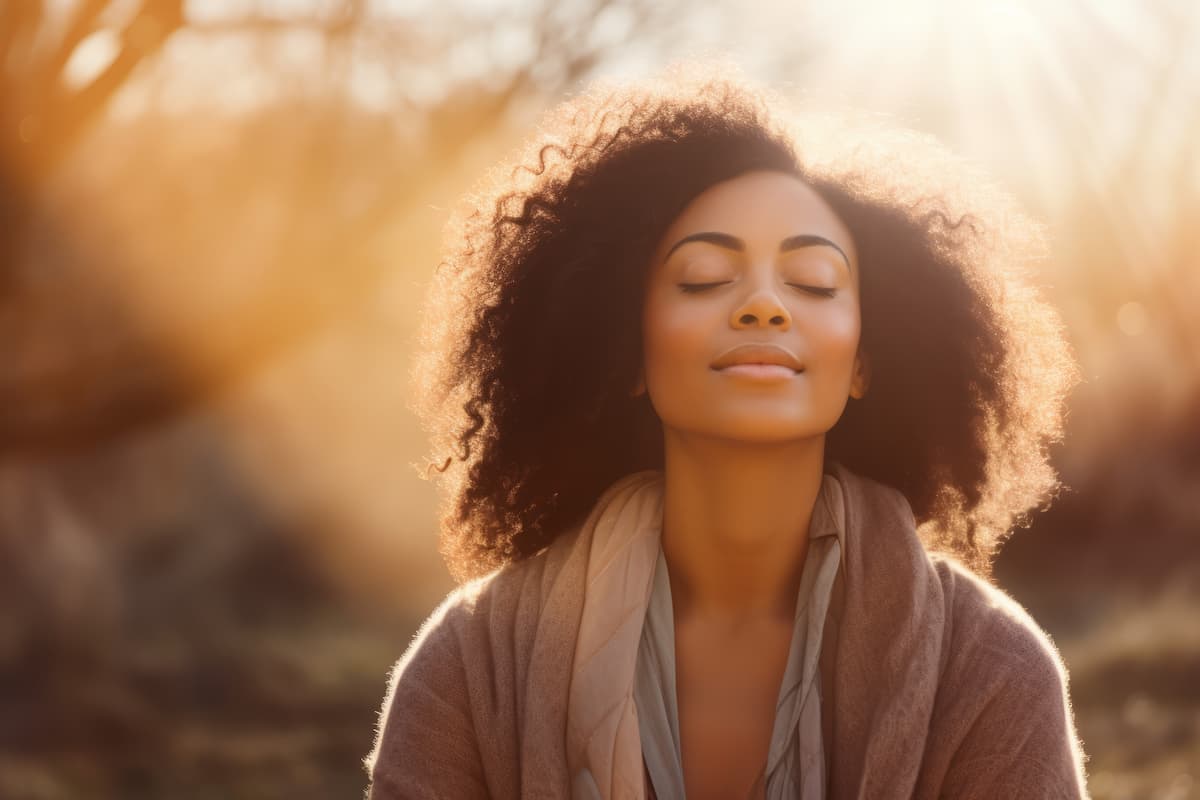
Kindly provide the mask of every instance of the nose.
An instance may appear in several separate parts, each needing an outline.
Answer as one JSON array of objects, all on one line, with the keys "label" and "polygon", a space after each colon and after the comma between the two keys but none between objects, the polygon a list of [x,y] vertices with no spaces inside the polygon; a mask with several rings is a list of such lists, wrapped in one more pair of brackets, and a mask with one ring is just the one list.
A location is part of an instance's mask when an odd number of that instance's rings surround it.
[{"label": "nose", "polygon": [[734,328],[773,327],[786,331],[790,329],[792,317],[773,289],[761,288],[751,294],[732,311],[731,324]]}]

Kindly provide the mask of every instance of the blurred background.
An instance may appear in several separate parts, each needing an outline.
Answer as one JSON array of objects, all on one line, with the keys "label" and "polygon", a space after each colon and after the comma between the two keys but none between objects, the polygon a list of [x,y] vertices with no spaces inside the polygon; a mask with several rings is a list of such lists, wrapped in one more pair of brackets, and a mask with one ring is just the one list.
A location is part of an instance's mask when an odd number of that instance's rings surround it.
[{"label": "blurred background", "polygon": [[419,476],[426,443],[405,402],[417,310],[439,255],[441,226],[462,191],[529,133],[542,111],[595,76],[641,76],[680,56],[719,52],[808,107],[867,109],[933,135],[987,168],[1049,226],[1054,248],[1041,277],[1067,324],[1086,379],[1073,395],[1066,442],[1054,455],[1068,490],[1005,547],[996,577],[1054,637],[1067,662],[1094,798],[1200,798],[1200,206],[1200,5],[1191,0],[851,0],[835,3],[714,0],[403,0],[396,2],[289,0],[5,0],[0,9],[0,798],[358,798],[389,667],[452,583],[436,551],[436,487]]}]

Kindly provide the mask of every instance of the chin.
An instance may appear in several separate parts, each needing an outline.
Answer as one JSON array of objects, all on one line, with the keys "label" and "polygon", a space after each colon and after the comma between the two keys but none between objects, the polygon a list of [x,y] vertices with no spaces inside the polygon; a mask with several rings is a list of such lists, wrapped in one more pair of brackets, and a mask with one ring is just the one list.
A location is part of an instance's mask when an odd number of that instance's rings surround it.
[{"label": "chin", "polygon": [[797,442],[823,436],[829,428],[795,420],[774,420],[760,417],[722,426],[711,432],[712,437],[750,444],[767,444],[778,445]]},{"label": "chin", "polygon": [[696,437],[721,442],[778,446],[823,437],[837,421],[836,416],[812,414],[799,403],[748,403],[739,408],[713,408],[700,405],[689,408],[668,408],[658,412],[665,430],[680,438]]}]

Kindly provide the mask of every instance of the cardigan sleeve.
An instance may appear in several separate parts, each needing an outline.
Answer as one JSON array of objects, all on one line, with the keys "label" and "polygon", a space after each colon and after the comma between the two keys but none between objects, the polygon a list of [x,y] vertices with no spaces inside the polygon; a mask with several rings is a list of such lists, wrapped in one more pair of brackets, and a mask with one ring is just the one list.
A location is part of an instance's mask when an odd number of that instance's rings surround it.
[{"label": "cardigan sleeve", "polygon": [[380,724],[372,751],[363,761],[369,776],[368,800],[394,800],[416,798],[488,798],[488,793],[471,712],[460,643],[450,621],[455,608],[453,593],[426,621],[392,671],[389,687],[380,714]]},{"label": "cardigan sleeve", "polygon": [[1076,734],[1067,686],[1066,669],[1049,639],[1035,631],[1023,631],[1019,659],[1009,662],[1006,678],[999,682],[960,743],[948,768],[939,797],[948,799],[1031,798],[1062,800],[1088,800],[1083,752]]}]

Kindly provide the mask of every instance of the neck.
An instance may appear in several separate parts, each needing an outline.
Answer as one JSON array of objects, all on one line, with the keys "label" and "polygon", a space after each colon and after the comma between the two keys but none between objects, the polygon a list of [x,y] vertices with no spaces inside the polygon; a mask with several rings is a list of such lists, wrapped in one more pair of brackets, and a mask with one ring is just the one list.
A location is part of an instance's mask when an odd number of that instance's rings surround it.
[{"label": "neck", "polygon": [[668,429],[665,435],[663,549],[668,565],[676,621],[702,619],[733,624],[765,620],[792,623],[803,564],[808,551],[809,527],[823,474],[824,437],[773,445],[751,444],[681,435]]}]

